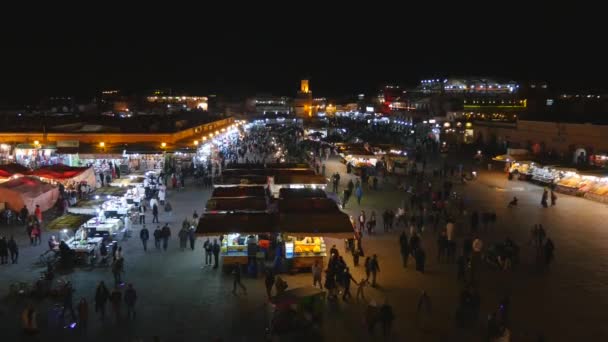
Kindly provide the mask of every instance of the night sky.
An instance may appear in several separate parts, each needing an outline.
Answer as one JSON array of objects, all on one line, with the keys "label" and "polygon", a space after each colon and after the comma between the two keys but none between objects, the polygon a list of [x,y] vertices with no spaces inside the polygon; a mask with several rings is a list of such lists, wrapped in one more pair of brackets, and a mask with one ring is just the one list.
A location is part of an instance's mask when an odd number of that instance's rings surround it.
[{"label": "night sky", "polygon": [[288,12],[282,21],[278,12],[262,15],[253,14],[243,17],[226,11],[226,20],[217,21],[211,13],[195,21],[157,14],[153,19],[122,22],[102,16],[98,18],[78,17],[69,21],[32,21],[36,24],[6,26],[2,33],[3,45],[0,61],[3,67],[0,88],[4,100],[27,96],[81,94],[90,94],[101,89],[118,88],[139,91],[167,87],[193,94],[249,95],[259,93],[291,96],[295,93],[300,77],[310,76],[314,95],[339,96],[371,91],[386,82],[408,85],[416,84],[421,78],[448,75],[485,75],[524,81],[542,79],[559,88],[604,88],[606,55],[603,51],[605,28],[590,15],[592,9],[518,7],[514,4],[503,4],[503,9],[457,8],[440,13],[431,9],[384,9],[379,12],[353,11],[328,15],[325,19],[300,17]]}]

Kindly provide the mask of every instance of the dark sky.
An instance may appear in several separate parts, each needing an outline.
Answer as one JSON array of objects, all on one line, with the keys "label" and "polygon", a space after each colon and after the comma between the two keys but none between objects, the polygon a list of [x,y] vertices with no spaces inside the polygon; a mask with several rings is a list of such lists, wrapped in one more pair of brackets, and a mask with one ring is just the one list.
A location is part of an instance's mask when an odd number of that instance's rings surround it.
[{"label": "dark sky", "polygon": [[85,94],[107,88],[124,88],[142,90],[159,87],[170,87],[192,93],[249,94],[268,92],[279,95],[293,95],[302,76],[309,76],[314,94],[336,96],[371,91],[383,83],[416,84],[422,77],[448,75],[486,75],[518,80],[542,79],[557,87],[578,88],[602,88],[606,76],[605,29],[591,8],[557,7],[532,8],[524,4],[502,3],[500,8],[464,7],[415,9],[410,7],[377,6],[376,10],[356,9],[319,10],[299,16],[288,8],[281,13],[274,6],[263,14],[244,12],[238,15],[231,11],[206,12],[193,18],[160,11],[154,15],[122,16],[116,11],[92,14],[30,20],[20,25],[9,24],[1,30],[0,91],[4,98],[16,98],[20,95],[67,94]]}]

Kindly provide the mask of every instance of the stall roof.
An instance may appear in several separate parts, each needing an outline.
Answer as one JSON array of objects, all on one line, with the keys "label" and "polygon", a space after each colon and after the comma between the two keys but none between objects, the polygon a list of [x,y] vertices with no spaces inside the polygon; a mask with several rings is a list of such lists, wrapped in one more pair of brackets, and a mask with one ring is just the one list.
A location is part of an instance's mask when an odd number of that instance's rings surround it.
[{"label": "stall roof", "polygon": [[239,164],[230,163],[227,165],[227,169],[258,169],[265,168],[276,169],[309,168],[309,165],[305,163],[270,163],[264,164],[257,163]]},{"label": "stall roof", "polygon": [[286,213],[300,212],[323,213],[341,213],[337,205],[332,199],[324,198],[293,198],[289,199],[280,199],[278,205],[279,211],[281,214]]},{"label": "stall roof", "polygon": [[222,177],[222,180],[215,183],[215,186],[237,186],[266,185],[269,179],[265,176],[255,175],[240,175],[238,176],[232,176]]},{"label": "stall roof", "polygon": [[31,170],[26,167],[19,164],[13,163],[9,163],[11,164],[0,165],[0,177],[8,178],[15,174],[26,174]]},{"label": "stall roof", "polygon": [[103,197],[110,196],[121,197],[125,195],[127,193],[128,189],[123,187],[109,186],[111,187],[101,187],[96,189],[93,193],[89,194],[89,197],[93,196],[98,195],[103,198]]},{"label": "stall roof", "polygon": [[324,185],[327,183],[327,179],[321,175],[277,175],[274,179],[274,184],[320,184]]},{"label": "stall roof", "polygon": [[212,197],[240,197],[244,196],[249,197],[266,197],[267,194],[265,186],[236,186],[234,187],[219,187],[214,189],[212,193]]},{"label": "stall roof", "polygon": [[279,197],[282,199],[310,198],[327,198],[327,194],[323,190],[319,189],[301,189],[281,188],[279,192]]},{"label": "stall roof", "polygon": [[352,238],[354,234],[354,230],[352,224],[348,215],[338,211],[339,212],[323,213],[313,212],[293,213],[279,214],[278,223],[278,230],[288,235],[305,236],[318,236],[340,238]]},{"label": "stall roof", "polygon": [[206,212],[221,211],[266,211],[268,206],[265,197],[213,197],[207,201],[206,208]]},{"label": "stall roof", "polygon": [[198,235],[209,236],[214,236],[223,235],[231,233],[241,233],[250,234],[275,232],[276,228],[275,219],[274,215],[265,213],[231,213],[227,214],[204,214],[199,221],[196,232]]},{"label": "stall roof", "polygon": [[226,169],[222,171],[222,175],[225,176],[253,175],[267,176],[288,175],[314,175],[315,173],[312,169],[308,168],[277,169],[273,169],[269,168],[263,169]]}]

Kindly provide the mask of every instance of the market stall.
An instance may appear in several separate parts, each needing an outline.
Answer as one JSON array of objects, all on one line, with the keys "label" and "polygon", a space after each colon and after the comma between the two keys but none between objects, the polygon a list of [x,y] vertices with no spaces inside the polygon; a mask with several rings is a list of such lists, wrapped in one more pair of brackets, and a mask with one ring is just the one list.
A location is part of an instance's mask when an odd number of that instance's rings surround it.
[{"label": "market stall", "polygon": [[99,215],[92,218],[85,222],[81,227],[86,230],[86,236],[91,237],[101,237],[106,238],[111,237],[116,235],[124,225],[123,220],[119,218],[106,218],[101,212]]},{"label": "market stall", "polygon": [[517,176],[521,180],[529,180],[532,176],[532,172],[534,168],[538,166],[538,165],[531,161],[527,161],[523,160],[524,161],[515,161],[510,164],[509,170],[509,174]]},{"label": "market stall", "polygon": [[59,197],[59,191],[57,187],[41,181],[34,177],[25,176],[23,177],[15,178],[0,184],[0,203],[6,203],[6,207],[14,211],[19,212],[25,204],[31,214],[35,211],[37,205],[39,205],[41,210],[45,211],[53,207]]},{"label": "market stall", "polygon": [[89,167],[72,167],[64,165],[53,165],[41,167],[28,173],[30,175],[38,177],[44,181],[54,183],[60,183],[67,187],[75,184],[87,184],[95,188],[96,183],[97,183],[95,174],[93,168]]},{"label": "market stall", "polygon": [[216,214],[206,213],[199,220],[196,233],[200,236],[222,236],[221,243],[221,254],[223,266],[238,264],[243,265],[247,265],[250,260],[258,257],[258,250],[267,251],[269,247],[269,236],[275,231],[274,215],[266,213],[218,213]]},{"label": "market stall", "polygon": [[8,164],[0,165],[0,183],[7,181],[12,178],[22,176],[28,173],[31,170],[19,164],[13,163]]},{"label": "market stall", "polygon": [[320,189],[324,190],[326,188],[327,180],[328,179],[321,175],[308,175],[289,174],[285,175],[278,175],[274,177],[270,178],[270,186],[271,192],[274,196],[278,196],[280,189],[284,188],[299,189],[307,188],[314,189]]},{"label": "market stall", "polygon": [[347,239],[353,238],[354,234],[353,226],[348,215],[339,210],[335,202],[330,199],[316,198],[279,199],[278,229],[285,238],[285,253],[286,259],[291,260],[290,269],[303,269],[310,268],[316,261],[323,265],[327,250],[323,237],[329,237]]}]

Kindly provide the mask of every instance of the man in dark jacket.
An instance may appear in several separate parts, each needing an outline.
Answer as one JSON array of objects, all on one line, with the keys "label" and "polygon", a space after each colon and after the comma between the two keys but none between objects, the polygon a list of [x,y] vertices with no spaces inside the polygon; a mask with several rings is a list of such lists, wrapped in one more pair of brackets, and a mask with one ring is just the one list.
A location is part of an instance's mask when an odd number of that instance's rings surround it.
[{"label": "man in dark jacket", "polygon": [[188,231],[188,237],[190,244],[191,251],[192,250],[194,250],[196,237],[195,233],[195,229],[194,227],[190,227]]},{"label": "man in dark jacket", "polygon": [[10,252],[11,260],[12,263],[15,264],[17,263],[19,252],[18,247],[15,240],[14,240],[13,236],[11,236],[7,243],[9,252]]},{"label": "man in dark jacket", "polygon": [[149,232],[145,225],[144,225],[140,232],[140,239],[141,239],[144,250],[145,251],[147,251],[147,244],[149,237]]},{"label": "man in dark jacket", "polygon": [[137,295],[135,290],[132,285],[133,284],[128,284],[128,287],[124,295],[124,299],[127,306],[127,319],[129,319],[132,313],[133,318],[135,318],[136,314],[134,307],[137,299]]},{"label": "man in dark jacket", "polygon": [[25,205],[24,205],[20,212],[19,216],[21,220],[21,222],[25,225],[27,225],[27,219],[29,215],[29,211]]},{"label": "man in dark jacket", "polygon": [[159,213],[157,204],[155,203],[152,208],[153,218],[152,223],[159,223],[158,215]]},{"label": "man in dark jacket", "polygon": [[1,237],[0,240],[0,264],[4,264],[8,263],[8,245],[5,237]]},{"label": "man in dark jacket", "polygon": [[204,243],[203,248],[204,246],[205,256],[205,266],[208,266],[212,264],[212,254],[213,246],[208,237],[207,239]]},{"label": "man in dark jacket", "polygon": [[156,249],[160,249],[160,245],[161,237],[162,234],[160,226],[157,226],[153,233],[155,245]]},{"label": "man in dark jacket", "polygon": [[212,249],[214,257],[214,261],[215,261],[213,268],[216,269],[218,268],[219,264],[219,260],[220,246],[215,238],[213,242],[213,247]]},{"label": "man in dark jacket", "polygon": [[167,224],[164,225],[161,231],[161,237],[163,241],[163,247],[164,251],[166,251],[168,246],[168,241],[171,235],[171,231],[169,226]]}]

